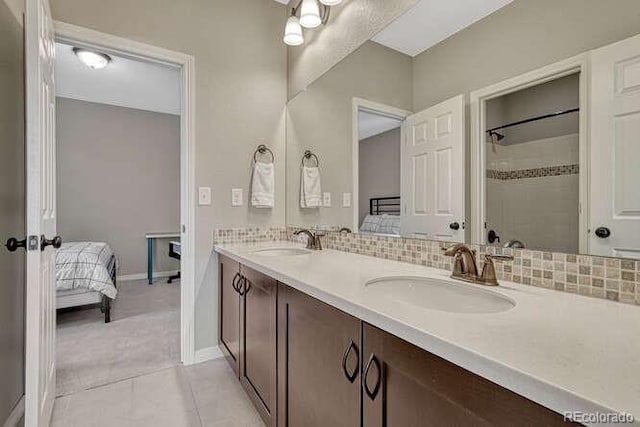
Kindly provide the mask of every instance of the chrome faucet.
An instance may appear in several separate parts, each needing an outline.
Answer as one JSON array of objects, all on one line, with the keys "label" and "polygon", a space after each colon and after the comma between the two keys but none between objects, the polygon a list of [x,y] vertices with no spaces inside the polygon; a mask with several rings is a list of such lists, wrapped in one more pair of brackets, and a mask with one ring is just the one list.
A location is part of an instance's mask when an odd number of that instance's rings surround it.
[{"label": "chrome faucet", "polygon": [[454,257],[454,264],[453,271],[451,275],[452,278],[483,285],[492,286],[499,286],[495,270],[494,260],[503,261],[513,260],[513,256],[485,254],[485,260],[481,274],[479,275],[475,256],[477,251],[471,249],[465,244],[460,243],[447,248],[442,248],[445,255]]},{"label": "chrome faucet", "polygon": [[320,238],[326,234],[318,232],[312,232],[306,229],[302,229],[295,232],[294,235],[306,234],[308,238],[306,248],[312,250],[322,250],[322,246]]}]

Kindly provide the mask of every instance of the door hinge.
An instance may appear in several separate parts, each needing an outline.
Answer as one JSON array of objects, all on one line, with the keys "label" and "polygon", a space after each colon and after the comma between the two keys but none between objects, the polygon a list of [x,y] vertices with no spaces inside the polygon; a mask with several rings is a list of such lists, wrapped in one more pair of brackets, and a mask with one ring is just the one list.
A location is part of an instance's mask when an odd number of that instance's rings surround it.
[{"label": "door hinge", "polygon": [[182,234],[183,233],[187,232],[186,231],[186,225],[182,224],[184,225],[181,225]]},{"label": "door hinge", "polygon": [[32,251],[36,250],[40,251],[40,240],[39,236],[33,235],[29,235],[27,239],[28,239],[27,249],[28,251]]}]

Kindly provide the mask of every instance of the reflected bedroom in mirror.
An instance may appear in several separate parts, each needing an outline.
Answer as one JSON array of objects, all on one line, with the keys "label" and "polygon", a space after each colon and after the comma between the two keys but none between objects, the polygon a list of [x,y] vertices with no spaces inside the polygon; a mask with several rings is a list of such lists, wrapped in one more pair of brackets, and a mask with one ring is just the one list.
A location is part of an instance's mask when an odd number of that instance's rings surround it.
[{"label": "reflected bedroom in mirror", "polygon": [[[637,185],[640,160],[640,89],[640,66],[634,50],[638,32],[612,28],[590,29],[591,42],[578,45],[572,40],[576,29],[558,27],[556,18],[544,17],[554,29],[541,40],[538,30],[528,27],[521,17],[538,14],[533,6],[509,2],[488,2],[461,17],[457,30],[426,36],[420,24],[430,12],[428,2],[420,2],[290,98],[287,107],[287,197],[286,218],[287,226],[393,237],[404,237],[558,253],[583,254],[640,259],[640,189]],[[530,52],[518,42],[536,36],[541,47]],[[308,162],[305,153],[312,153],[320,162]],[[446,21],[448,15],[440,10],[439,16]]]}]

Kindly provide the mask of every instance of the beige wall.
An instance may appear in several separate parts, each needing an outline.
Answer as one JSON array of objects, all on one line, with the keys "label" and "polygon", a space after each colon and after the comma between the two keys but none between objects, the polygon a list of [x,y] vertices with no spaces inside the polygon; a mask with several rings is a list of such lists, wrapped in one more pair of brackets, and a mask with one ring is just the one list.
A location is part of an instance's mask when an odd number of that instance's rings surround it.
[{"label": "beige wall", "polygon": [[[103,241],[109,243],[119,260],[119,275],[147,273],[145,233],[159,231],[179,231],[180,222],[180,117],[172,115],[61,98],[57,98],[57,179],[58,233],[67,241]],[[156,242],[154,271],[179,270],[179,262],[168,257],[168,239]]]},{"label": "beige wall", "polygon": [[399,196],[401,188],[401,129],[399,127],[360,141],[359,155],[359,225],[369,211],[369,199],[375,197]]},{"label": "beige wall", "polygon": [[416,3],[417,0],[395,0],[391,1],[373,0],[351,0],[343,2],[340,6],[332,7],[329,24],[313,30],[304,30],[305,45],[288,48],[288,95],[290,99],[305,89],[314,81],[368,40]]},{"label": "beige wall", "polygon": [[461,93],[467,93],[503,80],[613,42],[640,33],[640,2],[636,0],[517,0],[424,52],[414,58],[414,111],[419,111]]},{"label": "beige wall", "polygon": [[[184,0],[178,1],[130,0],[52,0],[52,10],[55,19],[123,37],[194,55],[196,63],[196,186],[212,186],[212,206],[198,207],[196,214],[196,349],[217,345],[217,274],[216,257],[212,255],[212,232],[218,226],[244,226],[248,225],[279,226],[284,224],[284,108],[286,101],[286,48],[282,41],[284,6],[273,1],[261,0]],[[254,210],[246,205],[252,153],[261,141],[270,146],[275,153],[277,162],[276,207],[272,210]],[[236,188],[245,188],[245,206],[237,208],[231,208],[230,190]]]},{"label": "beige wall", "polygon": [[[367,42],[315,82],[306,90],[289,102],[287,126],[287,224],[306,227],[324,225],[353,227],[353,209],[357,208],[358,200],[353,200],[351,209],[342,207],[342,192],[352,193],[352,98],[358,97],[376,101],[394,107],[406,109],[411,106],[411,58],[374,42]],[[319,156],[323,191],[332,193],[332,207],[315,209],[300,209],[299,204],[300,178],[300,160],[306,148],[311,150]]]}]

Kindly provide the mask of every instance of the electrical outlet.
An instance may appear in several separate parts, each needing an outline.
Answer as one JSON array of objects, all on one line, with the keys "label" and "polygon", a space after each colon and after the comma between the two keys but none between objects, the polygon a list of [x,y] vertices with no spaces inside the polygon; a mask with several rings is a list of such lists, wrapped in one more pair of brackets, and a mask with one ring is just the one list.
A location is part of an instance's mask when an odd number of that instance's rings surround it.
[{"label": "electrical outlet", "polygon": [[199,187],[198,192],[198,204],[201,206],[207,206],[211,205],[211,187]]},{"label": "electrical outlet", "polygon": [[243,189],[239,188],[235,188],[231,190],[231,202],[233,207],[236,207],[243,206]]},{"label": "electrical outlet", "polygon": [[349,194],[347,191],[347,193],[343,193],[342,198],[342,203],[343,207],[347,208],[351,207],[352,200],[352,196],[350,192]]},{"label": "electrical outlet", "polygon": [[331,193],[329,192],[324,192],[323,195],[323,206],[326,207],[330,207],[331,205]]}]

